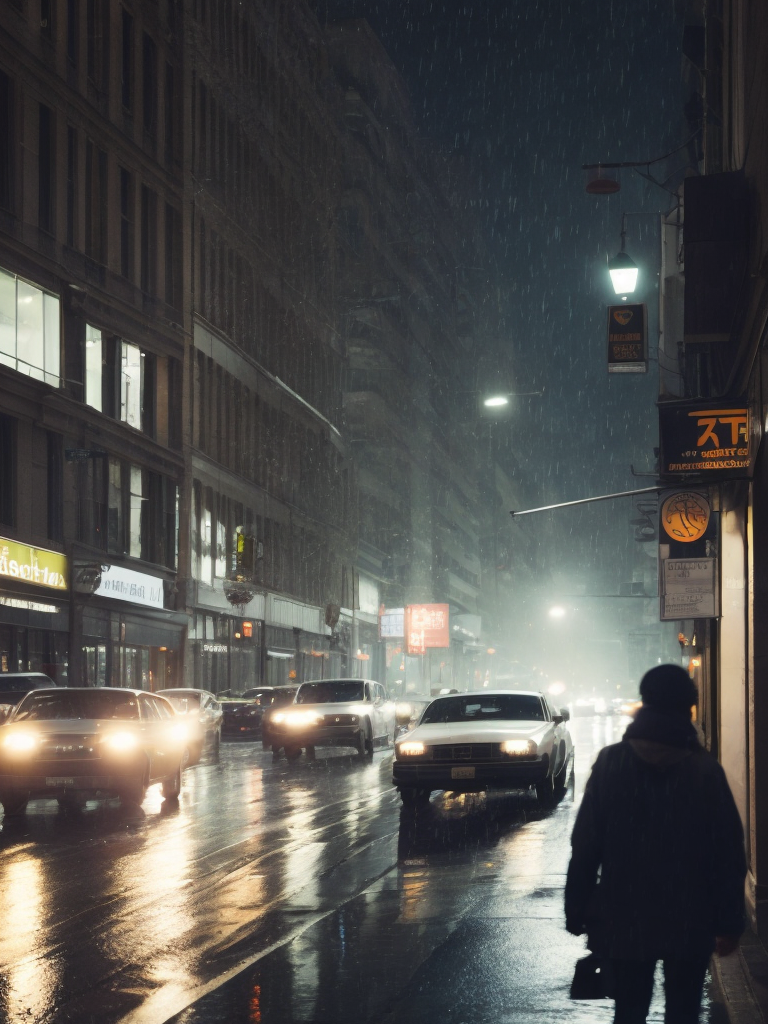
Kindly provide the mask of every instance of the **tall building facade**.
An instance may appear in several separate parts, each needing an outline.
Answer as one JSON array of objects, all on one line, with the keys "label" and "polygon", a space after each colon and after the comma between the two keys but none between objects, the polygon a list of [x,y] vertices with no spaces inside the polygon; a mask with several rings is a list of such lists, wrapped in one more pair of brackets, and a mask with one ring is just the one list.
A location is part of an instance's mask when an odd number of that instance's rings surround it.
[{"label": "tall building facade", "polygon": [[116,0],[31,3],[11,0],[0,9],[0,352],[0,535],[0,670],[42,669],[61,682],[159,686],[176,677],[187,618],[176,606],[179,496],[183,470],[180,407],[185,331],[182,250],[182,194],[180,118],[182,47],[177,7],[174,3],[122,4]]}]

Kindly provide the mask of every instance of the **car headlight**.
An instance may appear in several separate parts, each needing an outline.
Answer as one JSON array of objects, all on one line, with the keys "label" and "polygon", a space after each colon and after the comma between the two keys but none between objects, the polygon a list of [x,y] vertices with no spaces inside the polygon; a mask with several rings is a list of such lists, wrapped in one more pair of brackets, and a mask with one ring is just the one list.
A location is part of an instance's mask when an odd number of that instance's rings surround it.
[{"label": "car headlight", "polygon": [[38,743],[38,738],[35,734],[28,732],[12,732],[3,739],[3,746],[6,751],[13,754],[19,754],[28,753],[35,749]]},{"label": "car headlight", "polygon": [[509,755],[518,756],[536,756],[538,748],[536,744],[533,740],[517,739],[511,739],[502,742],[501,747],[502,752]]},{"label": "car headlight", "polygon": [[111,751],[117,753],[127,753],[136,749],[139,744],[137,737],[134,733],[126,731],[117,731],[103,735],[102,743]]},{"label": "car headlight", "polygon": [[296,711],[286,713],[283,719],[286,725],[292,728],[297,727],[308,726],[320,724],[323,720],[323,715],[309,711]]},{"label": "car headlight", "polygon": [[403,756],[415,756],[424,755],[428,749],[424,743],[417,741],[409,741],[398,744],[397,751],[398,755]]}]

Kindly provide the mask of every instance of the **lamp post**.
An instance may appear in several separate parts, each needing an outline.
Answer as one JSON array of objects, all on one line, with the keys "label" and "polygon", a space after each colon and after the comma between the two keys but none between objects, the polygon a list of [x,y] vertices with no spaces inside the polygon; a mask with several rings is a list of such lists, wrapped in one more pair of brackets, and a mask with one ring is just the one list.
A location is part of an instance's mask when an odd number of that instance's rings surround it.
[{"label": "lamp post", "polygon": [[625,211],[622,215],[622,223],[620,235],[621,239],[621,247],[619,253],[612,259],[608,260],[608,267],[615,293],[620,296],[625,297],[635,291],[638,275],[638,267],[625,251],[626,241],[626,221],[627,215]]}]

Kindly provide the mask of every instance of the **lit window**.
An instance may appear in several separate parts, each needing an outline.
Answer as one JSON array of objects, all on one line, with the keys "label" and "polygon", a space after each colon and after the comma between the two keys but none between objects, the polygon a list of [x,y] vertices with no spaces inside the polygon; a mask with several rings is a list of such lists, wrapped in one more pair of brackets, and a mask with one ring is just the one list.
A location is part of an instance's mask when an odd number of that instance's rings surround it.
[{"label": "lit window", "polygon": [[0,362],[22,373],[56,387],[60,386],[60,329],[59,298],[5,271],[0,270]]},{"label": "lit window", "polygon": [[103,350],[102,331],[86,324],[85,353],[85,403],[102,412],[102,378]]},{"label": "lit window", "polygon": [[139,347],[123,341],[121,355],[121,420],[138,429],[142,429],[143,370],[141,351]]}]

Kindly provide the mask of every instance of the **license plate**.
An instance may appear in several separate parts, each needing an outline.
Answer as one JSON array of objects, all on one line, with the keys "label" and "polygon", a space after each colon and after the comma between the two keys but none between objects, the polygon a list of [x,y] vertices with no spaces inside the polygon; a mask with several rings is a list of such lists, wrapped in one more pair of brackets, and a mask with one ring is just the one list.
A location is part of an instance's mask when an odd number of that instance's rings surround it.
[{"label": "license plate", "polygon": [[471,767],[453,767],[451,770],[451,779],[475,779],[475,766]]},{"label": "license plate", "polygon": [[74,786],[74,778],[70,777],[46,777],[46,785],[53,786]]}]

